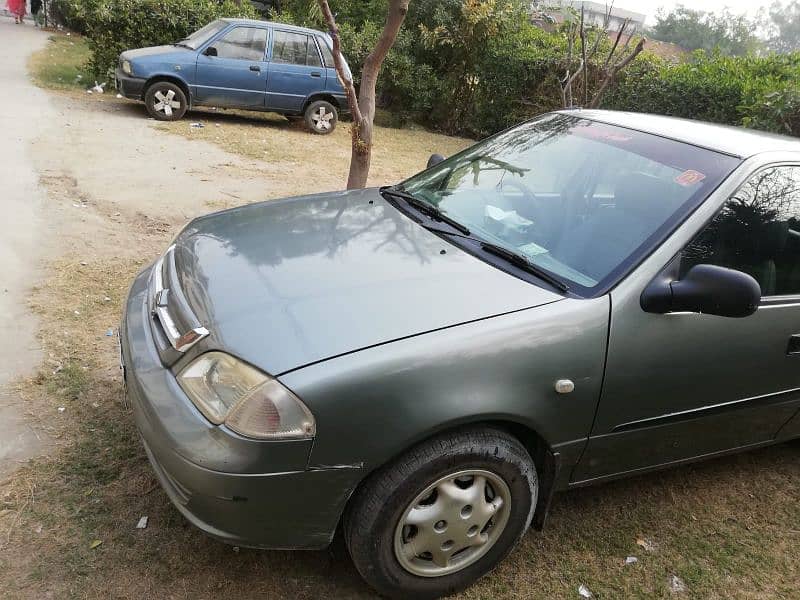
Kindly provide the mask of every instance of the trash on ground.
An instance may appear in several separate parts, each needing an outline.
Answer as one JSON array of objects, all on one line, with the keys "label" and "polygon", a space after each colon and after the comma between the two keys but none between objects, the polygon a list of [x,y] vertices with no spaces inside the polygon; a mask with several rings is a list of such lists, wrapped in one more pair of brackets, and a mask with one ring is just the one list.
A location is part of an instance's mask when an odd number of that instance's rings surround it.
[{"label": "trash on ground", "polygon": [[108,337],[112,337],[114,334],[114,330],[110,328],[106,331],[106,336]]},{"label": "trash on ground", "polygon": [[96,80],[94,85],[91,89],[91,91],[95,93],[102,94],[104,93],[104,89],[106,85],[106,83],[99,84]]},{"label": "trash on ground", "polygon": [[92,407],[95,408],[99,408],[99,403],[95,402],[93,404],[92,402]]},{"label": "trash on ground", "polygon": [[107,296],[105,296],[103,301],[106,302],[110,302],[111,300],[111,298]]},{"label": "trash on ground", "polygon": [[625,560],[625,565],[627,565],[634,564],[638,562],[638,558],[635,556],[627,556]]},{"label": "trash on ground", "polygon": [[204,124],[199,122],[194,122],[190,124],[191,129],[192,128],[204,128]]},{"label": "trash on ground", "polygon": [[118,93],[117,92],[116,97],[117,99],[121,99],[123,98],[122,94]]},{"label": "trash on ground", "polygon": [[81,314],[80,311],[76,310],[74,312],[75,315],[79,316]]},{"label": "trash on ground", "polygon": [[589,599],[594,597],[592,593],[585,585],[581,584],[578,588],[578,593],[580,597]]},{"label": "trash on ground", "polygon": [[43,527],[40,523],[34,530],[36,534],[41,534],[43,529]]},{"label": "trash on ground", "polygon": [[688,589],[686,585],[682,579],[676,575],[672,574],[669,580],[670,591],[673,593],[685,593]]},{"label": "trash on ground", "polygon": [[98,547],[103,544],[102,540],[93,540],[90,545],[90,549],[94,549]]},{"label": "trash on ground", "polygon": [[89,264],[85,261],[81,261],[80,264],[82,266],[86,266]]},{"label": "trash on ground", "polygon": [[639,538],[636,540],[636,544],[641,547],[648,552],[655,552],[657,549],[657,544],[651,540],[643,538]]},{"label": "trash on ground", "polygon": [[239,553],[240,552],[240,548],[238,546],[234,546],[233,549],[233,550],[235,553]]},{"label": "trash on ground", "polygon": [[66,409],[66,407],[58,407],[58,412],[60,413],[64,413]]},{"label": "trash on ground", "polygon": [[138,521],[136,527],[138,529],[144,529],[147,527],[148,523],[148,516],[142,516]]}]

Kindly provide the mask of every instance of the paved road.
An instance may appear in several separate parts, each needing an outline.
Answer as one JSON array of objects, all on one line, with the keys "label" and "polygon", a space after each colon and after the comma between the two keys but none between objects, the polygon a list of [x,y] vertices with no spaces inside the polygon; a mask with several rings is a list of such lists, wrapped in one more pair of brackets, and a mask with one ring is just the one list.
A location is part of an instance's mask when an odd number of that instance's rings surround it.
[{"label": "paved road", "polygon": [[25,405],[7,386],[9,381],[34,369],[40,361],[40,352],[35,335],[37,323],[27,309],[28,290],[36,282],[38,261],[41,256],[41,238],[42,226],[40,215],[44,200],[30,153],[32,140],[40,134],[48,120],[56,117],[45,94],[29,82],[26,65],[29,55],[47,44],[47,35],[28,25],[15,25],[11,19],[0,17],[0,44],[3,49],[3,59],[0,63],[0,216],[0,478],[15,468],[20,461],[41,452],[46,443],[24,422]]}]

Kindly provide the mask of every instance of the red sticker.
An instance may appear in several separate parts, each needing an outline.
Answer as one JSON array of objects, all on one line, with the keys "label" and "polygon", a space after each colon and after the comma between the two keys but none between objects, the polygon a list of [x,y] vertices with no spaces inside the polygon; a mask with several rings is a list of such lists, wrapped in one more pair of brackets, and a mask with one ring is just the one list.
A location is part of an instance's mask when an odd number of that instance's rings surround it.
[{"label": "red sticker", "polygon": [[688,187],[698,183],[702,181],[706,178],[706,175],[700,172],[693,170],[686,170],[686,171],[675,177],[675,182],[683,186]]}]

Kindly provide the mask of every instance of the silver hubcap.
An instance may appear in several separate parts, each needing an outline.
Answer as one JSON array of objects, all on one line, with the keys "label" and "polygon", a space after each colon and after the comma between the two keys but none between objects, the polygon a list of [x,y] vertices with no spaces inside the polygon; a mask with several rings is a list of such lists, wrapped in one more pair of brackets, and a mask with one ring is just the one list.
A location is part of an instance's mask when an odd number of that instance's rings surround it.
[{"label": "silver hubcap", "polygon": [[158,112],[162,112],[167,116],[172,116],[174,110],[180,109],[181,105],[180,101],[176,100],[174,90],[165,89],[156,91],[154,95],[155,102],[154,105],[154,109]]},{"label": "silver hubcap", "polygon": [[510,512],[511,496],[508,486],[499,476],[484,470],[464,470],[443,477],[431,484],[411,502],[404,512],[396,528],[394,539],[394,552],[401,566],[412,574],[425,577],[439,577],[458,571],[474,563],[487,553],[502,533],[507,523]]},{"label": "silver hubcap", "polygon": [[331,129],[332,125],[332,120],[335,114],[331,111],[327,111],[325,107],[321,107],[315,111],[311,116],[311,118],[315,128],[321,131],[326,131]]}]

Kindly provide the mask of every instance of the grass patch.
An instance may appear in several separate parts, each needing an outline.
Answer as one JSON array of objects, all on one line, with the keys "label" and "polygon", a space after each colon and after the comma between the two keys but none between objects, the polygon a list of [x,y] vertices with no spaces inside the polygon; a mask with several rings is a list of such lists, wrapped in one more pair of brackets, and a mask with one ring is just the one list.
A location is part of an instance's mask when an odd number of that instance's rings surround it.
[{"label": "grass patch", "polygon": [[29,69],[36,84],[43,88],[59,90],[68,90],[85,89],[93,82],[91,78],[87,67],[90,56],[90,52],[86,41],[83,37],[73,34],[52,34],[48,46],[30,56]]}]

